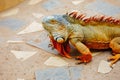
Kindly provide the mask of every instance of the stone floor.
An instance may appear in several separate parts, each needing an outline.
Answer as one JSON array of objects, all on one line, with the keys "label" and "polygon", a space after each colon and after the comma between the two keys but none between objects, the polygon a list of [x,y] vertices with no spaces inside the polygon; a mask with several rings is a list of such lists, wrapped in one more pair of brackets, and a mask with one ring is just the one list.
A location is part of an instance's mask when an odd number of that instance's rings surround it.
[{"label": "stone floor", "polygon": [[[56,54],[57,52],[48,48],[49,41],[46,34],[41,25],[41,21],[44,16],[56,14],[63,14],[71,10],[78,10],[88,14],[89,15],[103,14],[108,16],[112,16],[118,18],[120,17],[120,0],[69,0],[25,0],[25,1],[17,6],[5,11],[1,12],[0,13],[0,80],[119,80],[120,76],[120,62],[118,61],[114,67],[110,72],[106,74],[100,73],[98,71],[98,67],[101,60],[107,60],[108,57],[111,56],[111,51],[107,50],[108,51],[91,51],[94,53],[98,53],[95,57],[94,55],[92,62],[91,62],[86,65],[82,64],[78,65],[75,64],[77,61],[73,59],[69,59],[59,56],[61,55]],[[69,64],[68,65],[60,66],[49,66],[43,63],[51,57],[59,57]],[[19,42],[14,42],[14,41],[18,41]],[[25,28],[28,27],[30,28]],[[35,27],[37,28],[32,28]]]}]

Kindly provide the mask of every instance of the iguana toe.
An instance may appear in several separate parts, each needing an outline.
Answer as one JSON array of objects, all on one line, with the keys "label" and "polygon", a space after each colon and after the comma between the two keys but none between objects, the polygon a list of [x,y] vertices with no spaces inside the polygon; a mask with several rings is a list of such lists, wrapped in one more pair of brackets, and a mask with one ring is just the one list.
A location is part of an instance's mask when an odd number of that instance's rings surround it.
[{"label": "iguana toe", "polygon": [[115,56],[111,56],[111,57],[107,59],[110,61],[111,61],[110,66],[112,67],[113,64],[117,62],[120,58],[120,54],[116,54]]},{"label": "iguana toe", "polygon": [[82,56],[78,56],[76,59],[81,61],[77,64],[83,63],[87,63],[91,61],[92,59],[92,55],[90,54],[83,54]]}]

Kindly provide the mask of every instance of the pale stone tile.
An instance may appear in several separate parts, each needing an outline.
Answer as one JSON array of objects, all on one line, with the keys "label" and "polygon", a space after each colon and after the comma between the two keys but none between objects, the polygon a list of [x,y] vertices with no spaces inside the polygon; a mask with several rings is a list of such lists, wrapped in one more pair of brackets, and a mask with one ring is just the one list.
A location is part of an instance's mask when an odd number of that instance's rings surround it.
[{"label": "pale stone tile", "polygon": [[98,71],[98,72],[103,73],[108,73],[113,69],[110,67],[110,63],[106,61],[102,60],[101,60],[99,64]]},{"label": "pale stone tile", "polygon": [[58,66],[59,67],[64,66],[68,66],[68,63],[66,61],[59,57],[51,57],[45,61],[44,64],[50,66]]},{"label": "pale stone tile", "polygon": [[43,0],[30,0],[28,3],[28,5],[33,5],[37,4]]},{"label": "pale stone tile", "polygon": [[13,37],[11,38],[13,39],[7,40],[7,43],[24,43],[24,42],[21,38]]},{"label": "pale stone tile", "polygon": [[55,68],[43,70],[39,70],[35,72],[36,78],[36,80],[71,80],[69,74],[69,70],[67,68],[61,67],[63,68]]},{"label": "pale stone tile", "polygon": [[75,5],[77,5],[83,2],[85,0],[72,0],[72,3]]},{"label": "pale stone tile", "polygon": [[44,30],[44,29],[41,23],[39,23],[35,21],[34,21],[23,30],[17,33],[18,35],[23,34],[34,32],[40,31]]},{"label": "pale stone tile", "polygon": [[38,70],[35,72],[36,80],[81,80],[81,75],[82,67],[80,66],[76,66],[74,67],[64,67],[54,68],[42,70]]},{"label": "pale stone tile", "polygon": [[8,40],[7,43],[24,43],[24,41],[20,40]]},{"label": "pale stone tile", "polygon": [[26,79],[18,78],[16,79],[19,80],[24,80]]},{"label": "pale stone tile", "polygon": [[11,50],[11,53],[13,53],[17,59],[21,60],[22,61],[26,60],[37,53],[37,51],[21,51]]}]

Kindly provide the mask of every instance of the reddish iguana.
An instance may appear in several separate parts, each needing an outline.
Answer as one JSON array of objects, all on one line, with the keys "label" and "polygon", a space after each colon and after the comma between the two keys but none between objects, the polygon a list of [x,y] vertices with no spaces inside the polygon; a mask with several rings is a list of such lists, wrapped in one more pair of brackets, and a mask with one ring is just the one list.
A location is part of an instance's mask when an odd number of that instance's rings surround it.
[{"label": "reddish iguana", "polygon": [[114,56],[112,56],[108,59],[113,61],[111,62],[110,66],[111,66],[120,59],[120,20],[112,18],[112,17],[99,16],[85,17],[86,16],[82,14],[78,14],[78,12],[74,11],[73,12],[62,15],[56,15],[45,17],[42,22],[44,28],[48,31],[50,39],[52,43],[54,48],[55,48],[59,51],[61,55],[67,57],[67,58],[71,58],[70,54],[69,56],[70,48],[69,41],[82,55],[77,57],[80,61],[86,63],[91,61],[92,59],[91,53],[89,49],[106,49],[111,48],[113,52]]}]

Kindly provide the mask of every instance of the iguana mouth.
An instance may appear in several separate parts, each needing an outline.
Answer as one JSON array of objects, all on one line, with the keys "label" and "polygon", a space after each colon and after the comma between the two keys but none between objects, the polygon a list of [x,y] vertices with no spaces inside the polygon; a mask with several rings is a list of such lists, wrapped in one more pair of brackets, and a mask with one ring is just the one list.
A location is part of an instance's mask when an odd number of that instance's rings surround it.
[{"label": "iguana mouth", "polygon": [[66,40],[62,37],[57,37],[56,40],[58,43],[64,43],[65,41]]},{"label": "iguana mouth", "polygon": [[59,43],[56,41],[55,41],[53,37],[50,37],[51,43],[52,41],[53,46],[56,50],[60,52],[60,55],[64,56],[68,58],[71,58],[70,54],[69,56],[70,49],[70,45],[68,40],[63,43]]}]

